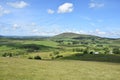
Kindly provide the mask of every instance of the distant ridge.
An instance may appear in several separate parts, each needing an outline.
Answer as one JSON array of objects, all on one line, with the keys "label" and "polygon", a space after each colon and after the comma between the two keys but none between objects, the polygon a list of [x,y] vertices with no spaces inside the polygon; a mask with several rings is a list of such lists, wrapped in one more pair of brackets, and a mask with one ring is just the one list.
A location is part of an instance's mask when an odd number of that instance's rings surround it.
[{"label": "distant ridge", "polygon": [[68,32],[64,33],[62,33],[58,35],[56,35],[52,38],[64,39],[62,38],[75,39],[88,38],[92,38],[90,37],[95,38],[99,38],[101,37],[91,35],[81,34],[74,33]]},{"label": "distant ridge", "polygon": [[0,37],[3,37],[1,34]]},{"label": "distant ridge", "polygon": [[120,40],[119,38],[111,38],[101,37],[93,35],[81,34],[69,32],[64,32],[66,33],[63,33],[53,36],[52,39],[67,39],[80,40],[84,40],[82,41],[87,40],[94,41],[99,40],[103,40],[101,41],[108,40],[106,41],[111,40]]},{"label": "distant ridge", "polygon": [[53,38],[60,38],[58,39],[65,38],[71,38],[78,37],[80,34],[68,32],[64,33],[62,33],[54,36]]}]

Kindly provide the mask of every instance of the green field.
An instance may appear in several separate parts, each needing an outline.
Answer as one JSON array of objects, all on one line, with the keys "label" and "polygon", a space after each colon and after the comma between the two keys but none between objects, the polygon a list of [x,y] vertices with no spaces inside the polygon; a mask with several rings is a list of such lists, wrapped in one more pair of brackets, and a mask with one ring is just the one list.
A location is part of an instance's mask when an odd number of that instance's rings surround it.
[{"label": "green field", "polygon": [[0,38],[0,80],[119,80],[120,78],[120,43],[120,39],[115,39],[103,38],[95,36],[87,35],[82,35],[70,33],[66,33],[59,35],[49,38],[21,38]]},{"label": "green field", "polygon": [[0,80],[119,80],[120,78],[120,65],[119,63],[115,63],[99,62],[85,61],[67,60],[34,60],[25,59],[17,58],[0,58]]}]

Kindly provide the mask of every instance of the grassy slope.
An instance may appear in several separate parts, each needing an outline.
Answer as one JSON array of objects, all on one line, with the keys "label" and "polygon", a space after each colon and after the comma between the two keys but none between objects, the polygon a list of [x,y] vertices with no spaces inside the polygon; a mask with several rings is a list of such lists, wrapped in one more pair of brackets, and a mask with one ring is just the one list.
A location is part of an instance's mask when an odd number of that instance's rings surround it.
[{"label": "grassy slope", "polygon": [[95,62],[84,61],[66,60],[53,61],[41,60],[43,61],[35,60],[22,59],[14,58],[0,58],[0,80],[119,80],[120,78],[120,64],[114,63]]},{"label": "grassy slope", "polygon": [[58,44],[54,42],[49,40],[38,41],[34,41],[30,40],[32,41],[29,40],[28,41],[24,41],[24,44],[35,44],[47,46],[52,47],[56,47],[57,45]]},{"label": "grassy slope", "polygon": [[65,33],[64,33],[54,36],[53,39],[68,39],[77,38],[81,38],[81,37],[86,39],[91,38],[99,38],[99,37],[91,35],[81,34],[73,33],[67,32]]},{"label": "grassy slope", "polygon": [[24,49],[20,49],[19,46],[31,44],[33,44],[40,47],[40,51],[42,51],[46,50],[47,52],[47,49],[51,49],[56,48],[58,44],[55,42],[48,40],[41,40],[37,41],[31,40],[15,40],[5,39],[7,40],[3,39],[4,40],[0,39],[0,55],[1,57],[2,53],[7,52],[13,52],[17,53],[17,51],[21,52],[24,51],[22,52],[26,51]]},{"label": "grassy slope", "polygon": [[120,41],[120,39],[116,39],[108,38],[101,37],[92,35],[80,34],[73,33],[67,32],[69,33],[65,32],[67,33],[63,33],[55,36],[51,38],[51,39],[55,40],[53,39],[58,40],[56,39],[60,40],[58,39],[67,40],[77,40],[82,41],[83,39],[83,42],[87,42],[86,41],[90,43],[91,42],[97,41],[96,42],[97,45],[99,41],[101,45],[102,44],[107,44],[105,43],[110,44],[116,46],[120,46],[118,45]]},{"label": "grassy slope", "polygon": [[68,38],[69,39],[76,37],[77,37],[81,34],[71,33],[63,33],[58,35],[57,35],[52,38],[55,39],[64,39]]}]

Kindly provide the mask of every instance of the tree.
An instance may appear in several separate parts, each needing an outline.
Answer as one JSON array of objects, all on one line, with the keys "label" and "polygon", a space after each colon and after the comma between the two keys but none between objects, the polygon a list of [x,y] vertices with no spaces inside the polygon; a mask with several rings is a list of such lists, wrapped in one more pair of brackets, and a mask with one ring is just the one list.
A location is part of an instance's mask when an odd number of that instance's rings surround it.
[{"label": "tree", "polygon": [[78,41],[72,41],[73,46],[74,45],[79,44],[81,43]]},{"label": "tree", "polygon": [[114,47],[116,48],[113,48],[113,53],[118,54],[120,54],[120,51],[118,47]]},{"label": "tree", "polygon": [[38,55],[33,57],[35,58],[33,59],[40,60],[41,60],[41,57]]},{"label": "tree", "polygon": [[105,47],[103,50],[104,50],[106,55],[107,54],[110,52],[110,48],[109,47]]},{"label": "tree", "polygon": [[85,47],[87,48],[83,51],[83,54],[89,54],[89,47]]},{"label": "tree", "polygon": [[56,42],[60,44],[63,44],[64,41],[62,40],[57,40]]},{"label": "tree", "polygon": [[58,57],[60,53],[59,51],[53,51],[53,53],[49,55],[51,58],[52,59],[58,58]]}]

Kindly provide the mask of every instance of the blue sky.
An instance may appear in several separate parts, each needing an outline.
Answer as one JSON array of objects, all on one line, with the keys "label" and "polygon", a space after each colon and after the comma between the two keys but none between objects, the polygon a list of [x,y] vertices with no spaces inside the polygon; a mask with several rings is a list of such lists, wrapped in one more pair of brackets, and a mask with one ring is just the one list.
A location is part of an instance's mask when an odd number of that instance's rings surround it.
[{"label": "blue sky", "polygon": [[15,35],[20,36],[49,36],[54,35],[65,32],[73,32],[83,34],[88,34],[100,36],[105,37],[115,37],[120,38],[120,4],[120,0],[0,0],[0,35],[7,35],[11,36]]}]

